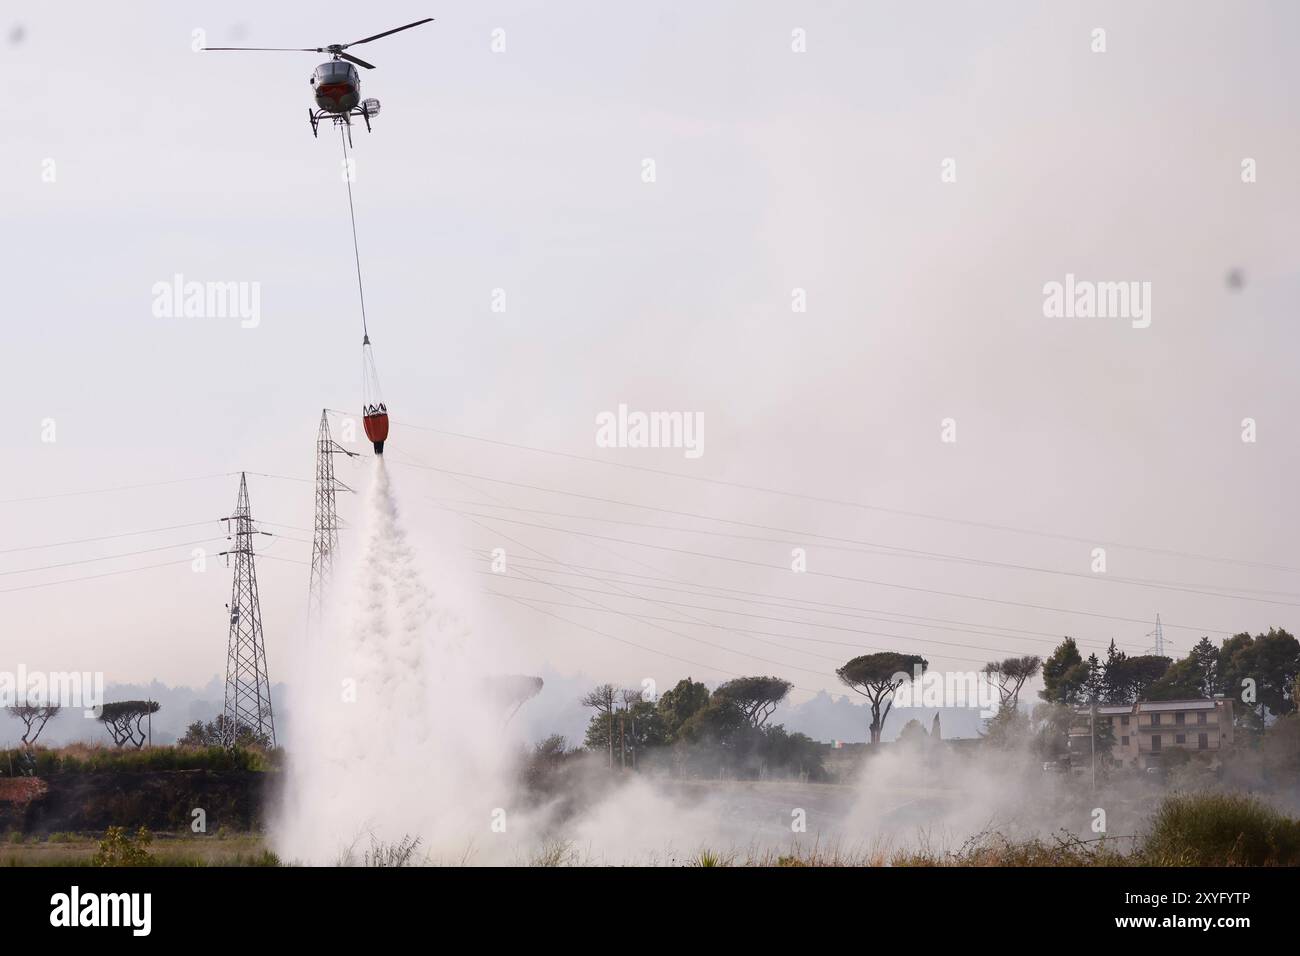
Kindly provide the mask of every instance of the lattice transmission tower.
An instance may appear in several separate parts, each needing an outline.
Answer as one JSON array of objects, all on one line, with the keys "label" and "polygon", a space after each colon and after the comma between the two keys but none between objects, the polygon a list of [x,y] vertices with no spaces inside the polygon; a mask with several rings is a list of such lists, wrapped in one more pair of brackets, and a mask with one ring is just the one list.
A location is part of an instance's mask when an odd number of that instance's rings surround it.
[{"label": "lattice transmission tower", "polygon": [[1156,618],[1155,630],[1147,635],[1154,638],[1154,645],[1152,649],[1156,656],[1165,656],[1165,644],[1162,625],[1160,615],[1157,613]]},{"label": "lattice transmission tower", "polygon": [[341,490],[349,492],[353,490],[334,476],[334,455],[341,454],[355,457],[356,453],[347,450],[332,439],[328,421],[328,411],[323,409],[319,425],[316,446],[315,504],[314,530],[308,601],[308,626],[314,631],[319,624],[339,542],[338,531],[343,526],[338,517],[336,505],[336,491]]},{"label": "lattice transmission tower", "polygon": [[245,730],[276,744],[255,566],[254,536],[269,534],[256,529],[251,513],[245,473],[241,473],[237,504],[234,514],[226,518],[227,534],[233,541],[233,546],[221,555],[235,558],[231,600],[229,606],[229,634],[224,706],[224,725],[227,745],[232,745]]}]

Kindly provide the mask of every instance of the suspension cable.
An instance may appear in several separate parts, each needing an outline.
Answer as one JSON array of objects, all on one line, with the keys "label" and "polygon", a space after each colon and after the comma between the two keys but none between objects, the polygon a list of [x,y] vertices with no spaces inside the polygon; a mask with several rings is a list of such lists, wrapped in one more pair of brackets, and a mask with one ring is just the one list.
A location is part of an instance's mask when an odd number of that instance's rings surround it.
[{"label": "suspension cable", "polygon": [[352,170],[348,164],[348,155],[346,131],[343,124],[339,124],[344,161],[344,176],[347,187],[348,199],[354,245],[354,255],[356,266],[361,311],[363,322],[363,344],[368,344],[368,335],[361,270],[354,209],[351,186]]}]

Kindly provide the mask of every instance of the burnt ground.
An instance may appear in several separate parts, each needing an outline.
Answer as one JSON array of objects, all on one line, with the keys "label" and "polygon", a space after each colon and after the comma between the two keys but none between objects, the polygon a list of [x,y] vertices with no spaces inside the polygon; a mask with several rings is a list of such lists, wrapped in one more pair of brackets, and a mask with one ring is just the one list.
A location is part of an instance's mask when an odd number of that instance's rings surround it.
[{"label": "burnt ground", "polygon": [[207,832],[214,832],[223,827],[231,831],[244,832],[262,829],[278,774],[252,771],[175,770],[165,771],[55,774],[39,778],[19,778],[0,781],[0,831],[37,835],[61,832],[103,831],[110,826],[176,831],[189,830],[196,807],[205,810]]}]

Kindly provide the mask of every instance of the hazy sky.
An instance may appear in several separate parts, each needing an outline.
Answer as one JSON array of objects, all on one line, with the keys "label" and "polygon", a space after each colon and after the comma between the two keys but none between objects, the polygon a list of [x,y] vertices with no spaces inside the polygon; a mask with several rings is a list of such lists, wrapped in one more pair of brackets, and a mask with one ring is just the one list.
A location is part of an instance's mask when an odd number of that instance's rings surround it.
[{"label": "hazy sky", "polygon": [[[365,46],[364,94],[384,103],[373,133],[356,130],[356,206],[372,338],[394,424],[387,458],[414,537],[429,556],[430,583],[481,632],[509,633],[519,648],[502,670],[574,673],[623,682],[777,672],[808,693],[836,686],[833,667],[868,649],[918,650],[947,670],[1014,653],[1048,653],[1062,634],[1142,652],[1158,612],[1179,655],[1202,634],[1296,626],[1297,573],[1124,548],[1120,543],[1297,568],[1296,263],[1300,7],[1279,3],[425,3],[10,5],[0,26],[8,108],[0,166],[6,328],[0,485],[0,666],[107,671],[110,680],[203,684],[224,668],[229,575],[219,560],[36,586],[220,551],[238,480],[225,476],[100,494],[45,497],[240,471],[309,480],[319,410],[359,406],[360,328],[338,133],[306,124],[313,53],[193,53],[194,29],[212,45],[301,46],[347,41],[428,15],[438,22]],[[287,636],[303,626],[313,497],[307,482],[250,476],[254,512],[284,533],[258,565],[271,676],[282,681]],[[705,453],[595,447],[595,417],[618,406],[702,413]],[[151,287],[179,273],[191,280],[260,282],[261,325],[245,330],[236,318],[155,318]],[[1043,285],[1078,278],[1151,283],[1151,323],[1043,316]],[[415,425],[747,485],[1049,533],[1026,535],[661,476],[439,435]],[[573,606],[607,569],[668,579],[655,604],[607,594],[594,599],[621,613],[537,604],[530,610],[481,593],[485,588]],[[700,585],[743,590],[751,602],[821,601],[856,609],[856,618],[689,595]],[[538,555],[591,570],[532,584],[514,571]],[[467,548],[505,547],[512,573],[491,578]],[[750,527],[594,501],[593,496],[748,523]],[[341,479],[363,485],[373,462],[338,462]],[[794,546],[807,548],[809,574],[788,571]],[[457,480],[416,464],[511,481]],[[1092,574],[1092,548],[1105,546],[1108,573]],[[943,418],[956,421],[956,443],[940,441]],[[807,312],[791,311],[793,289],[806,289]],[[1256,420],[1257,441],[1242,442],[1242,419]]]}]

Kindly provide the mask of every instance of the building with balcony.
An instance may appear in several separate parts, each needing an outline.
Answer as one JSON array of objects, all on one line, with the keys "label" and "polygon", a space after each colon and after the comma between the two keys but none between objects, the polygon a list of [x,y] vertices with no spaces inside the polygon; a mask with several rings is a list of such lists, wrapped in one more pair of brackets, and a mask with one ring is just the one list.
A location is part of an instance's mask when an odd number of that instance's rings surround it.
[{"label": "building with balcony", "polygon": [[1232,700],[1223,698],[1162,701],[1142,701],[1129,705],[1097,705],[1095,718],[1088,707],[1077,708],[1069,733],[1070,764],[1076,768],[1088,766],[1092,756],[1089,723],[1095,719],[1099,737],[1112,739],[1108,757],[1098,754],[1099,766],[1104,758],[1110,765],[1136,769],[1159,767],[1165,754],[1175,750],[1189,751],[1197,758],[1217,767],[1222,751],[1231,747],[1233,736]]}]

